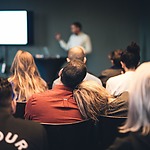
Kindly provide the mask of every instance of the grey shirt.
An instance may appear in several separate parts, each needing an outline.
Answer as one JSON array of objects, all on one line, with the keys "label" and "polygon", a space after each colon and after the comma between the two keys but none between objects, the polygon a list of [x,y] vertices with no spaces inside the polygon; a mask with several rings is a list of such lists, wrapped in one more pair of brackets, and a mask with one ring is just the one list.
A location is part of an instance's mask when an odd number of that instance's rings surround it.
[{"label": "grey shirt", "polygon": [[[100,79],[93,75],[89,73],[87,73],[85,79],[84,77],[84,81],[90,81],[88,80],[96,81],[98,84],[102,86],[102,83]],[[54,87],[54,86],[59,84],[60,86],[62,83],[60,77],[54,81],[52,87]]]}]

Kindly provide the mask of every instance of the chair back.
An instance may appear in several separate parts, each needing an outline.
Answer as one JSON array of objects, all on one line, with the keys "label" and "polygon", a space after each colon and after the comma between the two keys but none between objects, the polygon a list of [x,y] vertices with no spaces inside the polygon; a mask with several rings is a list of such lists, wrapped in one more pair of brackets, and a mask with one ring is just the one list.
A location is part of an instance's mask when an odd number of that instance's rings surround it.
[{"label": "chair back", "polygon": [[16,111],[16,113],[14,115],[15,118],[19,118],[24,119],[25,110],[26,102],[17,102]]},{"label": "chair back", "polygon": [[94,122],[90,120],[86,121],[80,122],[77,123],[67,124],[42,124],[45,128],[47,132],[48,136],[49,148],[51,150],[88,150],[95,149],[96,145],[97,145],[96,141],[96,137],[97,131],[96,133],[95,128],[96,130]]},{"label": "chair back", "polygon": [[122,126],[124,122],[125,122],[127,118],[123,117],[119,117],[103,116],[99,116],[99,121],[97,125],[98,125],[99,133],[99,148],[104,150],[108,148],[112,143],[113,145],[113,143],[117,137],[124,137],[128,134],[121,134],[118,129],[121,125]]}]

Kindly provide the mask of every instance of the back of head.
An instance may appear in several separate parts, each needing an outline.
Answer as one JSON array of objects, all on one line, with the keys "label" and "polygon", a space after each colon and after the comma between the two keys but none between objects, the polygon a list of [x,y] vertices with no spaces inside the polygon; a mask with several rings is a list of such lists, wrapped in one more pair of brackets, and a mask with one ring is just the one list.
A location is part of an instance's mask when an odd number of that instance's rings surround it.
[{"label": "back of head", "polygon": [[72,89],[76,88],[76,86],[82,82],[86,75],[87,71],[86,66],[82,61],[78,60],[73,60],[71,61],[63,68],[61,76],[61,80],[64,85],[69,88]]},{"label": "back of head", "polygon": [[145,135],[150,133],[150,68],[150,62],[148,62],[140,65],[135,72],[134,79],[129,90],[129,107],[128,118],[126,123],[121,129],[122,132],[129,132],[127,131],[135,132],[140,131],[138,130],[142,129],[142,133],[145,134]]},{"label": "back of head", "polygon": [[138,45],[136,43],[132,42],[131,45],[128,46],[126,50],[122,53],[121,57],[121,61],[125,64],[128,69],[132,69],[137,68],[138,65],[140,61],[140,49]]},{"label": "back of head", "polygon": [[8,80],[14,84],[13,89],[14,87],[14,91],[18,98],[18,99],[27,100],[32,94],[42,92],[46,90],[47,89],[47,85],[43,79],[41,78],[35,63],[34,60],[33,56],[28,52],[26,51],[19,50],[16,55],[14,59],[10,70],[12,74]]},{"label": "back of head", "polygon": [[28,52],[27,51],[19,50],[16,54],[15,58],[14,59],[10,70],[13,74],[17,74],[17,73],[23,76],[26,72],[32,74],[30,75],[35,74],[39,74],[37,70],[37,68],[35,64],[33,56]]},{"label": "back of head", "polygon": [[127,46],[126,50],[129,52],[139,55],[140,55],[140,49],[139,44],[138,46],[135,42],[131,42],[131,44]]},{"label": "back of head", "polygon": [[113,63],[116,67],[121,68],[121,62],[120,64],[121,57],[121,53],[122,55],[123,50],[117,49],[119,50],[115,50],[110,53],[109,56],[108,56],[111,61],[113,61]]},{"label": "back of head", "polygon": [[94,120],[97,120],[97,116],[100,115],[104,115],[105,112],[104,111],[106,107],[108,102],[108,98],[112,97],[111,96],[106,90],[106,89],[99,85],[97,82],[93,81],[84,81],[75,89],[73,93],[74,93],[74,97],[78,105],[80,111],[82,115],[85,119],[89,119],[90,118]]},{"label": "back of head", "polygon": [[10,83],[9,83],[7,79],[1,78],[0,79],[0,110],[2,108],[6,108],[11,106],[11,102],[13,95],[12,87]]},{"label": "back of head", "polygon": [[85,59],[85,55],[84,51],[85,51],[83,47],[79,46],[78,46],[71,48],[68,53],[68,59],[71,60],[77,59],[83,61],[83,63]]}]

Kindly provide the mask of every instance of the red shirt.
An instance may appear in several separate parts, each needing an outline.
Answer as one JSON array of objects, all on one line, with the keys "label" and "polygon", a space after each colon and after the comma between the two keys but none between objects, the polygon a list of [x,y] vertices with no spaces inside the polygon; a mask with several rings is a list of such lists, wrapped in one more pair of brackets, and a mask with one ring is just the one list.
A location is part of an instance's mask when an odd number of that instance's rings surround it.
[{"label": "red shirt", "polygon": [[27,102],[25,112],[25,118],[31,120],[32,120],[43,123],[70,123],[74,122],[81,121],[83,120],[81,114],[79,110],[76,102],[73,98],[73,93],[68,88],[63,85],[57,85],[51,90],[49,90],[43,93],[38,94],[34,94]]}]

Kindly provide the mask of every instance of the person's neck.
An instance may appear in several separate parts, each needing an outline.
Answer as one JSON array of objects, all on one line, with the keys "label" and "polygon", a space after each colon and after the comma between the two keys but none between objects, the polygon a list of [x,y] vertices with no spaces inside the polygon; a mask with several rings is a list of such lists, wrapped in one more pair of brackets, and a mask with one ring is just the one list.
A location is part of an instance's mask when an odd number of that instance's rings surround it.
[{"label": "person's neck", "polygon": [[81,30],[80,32],[74,34],[77,35],[81,34]]},{"label": "person's neck", "polygon": [[125,67],[124,69],[126,71],[124,72],[135,71],[135,68],[130,68],[130,69]]}]

